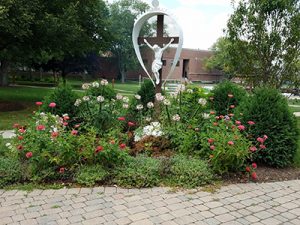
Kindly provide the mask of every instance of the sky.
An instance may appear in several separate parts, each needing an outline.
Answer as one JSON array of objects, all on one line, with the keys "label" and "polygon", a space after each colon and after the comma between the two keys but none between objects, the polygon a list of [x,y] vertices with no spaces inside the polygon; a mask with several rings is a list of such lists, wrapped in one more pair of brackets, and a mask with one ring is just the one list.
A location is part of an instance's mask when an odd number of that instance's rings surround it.
[{"label": "sky", "polygon": [[[160,8],[166,9],[174,16],[178,23],[181,27],[183,31],[184,38],[184,42],[183,47],[186,48],[198,49],[207,50],[215,43],[217,39],[223,35],[223,29],[226,28],[226,24],[229,17],[233,10],[231,3],[231,0],[159,0],[160,4]],[[152,7],[152,0],[142,0],[146,2]],[[115,0],[108,0],[109,2],[113,2]]]}]

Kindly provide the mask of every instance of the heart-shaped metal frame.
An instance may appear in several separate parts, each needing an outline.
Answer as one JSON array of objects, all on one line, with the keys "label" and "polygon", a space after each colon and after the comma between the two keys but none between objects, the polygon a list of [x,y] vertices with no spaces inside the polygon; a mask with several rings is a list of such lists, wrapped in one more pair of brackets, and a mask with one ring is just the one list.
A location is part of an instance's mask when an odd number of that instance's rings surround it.
[{"label": "heart-shaped metal frame", "polygon": [[183,41],[183,33],[181,28],[178,24],[176,20],[167,12],[165,10],[161,10],[161,9],[156,8],[143,14],[136,20],[134,26],[133,30],[132,39],[136,55],[143,69],[146,73],[152,82],[155,88],[155,83],[146,68],[143,61],[138,43],[138,38],[143,25],[149,19],[155,16],[159,15],[163,15],[167,16],[172,20],[176,27],[176,28],[179,32],[179,41],[175,55],[172,66],[163,84],[164,85],[170,76],[171,76],[175,69],[177,63],[180,57],[181,51],[182,51]]}]

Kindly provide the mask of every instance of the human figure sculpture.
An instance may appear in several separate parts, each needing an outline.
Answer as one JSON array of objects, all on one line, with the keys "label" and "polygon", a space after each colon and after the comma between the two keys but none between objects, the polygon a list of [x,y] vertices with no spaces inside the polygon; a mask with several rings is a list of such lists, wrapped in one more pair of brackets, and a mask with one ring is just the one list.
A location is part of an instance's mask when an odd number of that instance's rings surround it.
[{"label": "human figure sculpture", "polygon": [[162,59],[163,51],[167,49],[171,44],[174,40],[174,38],[172,38],[168,44],[167,44],[162,48],[155,44],[152,47],[149,43],[145,38],[144,41],[148,46],[150,48],[154,51],[155,55],[155,58],[152,64],[152,71],[156,79],[156,84],[157,86],[160,82],[160,76],[159,72],[163,65]]}]

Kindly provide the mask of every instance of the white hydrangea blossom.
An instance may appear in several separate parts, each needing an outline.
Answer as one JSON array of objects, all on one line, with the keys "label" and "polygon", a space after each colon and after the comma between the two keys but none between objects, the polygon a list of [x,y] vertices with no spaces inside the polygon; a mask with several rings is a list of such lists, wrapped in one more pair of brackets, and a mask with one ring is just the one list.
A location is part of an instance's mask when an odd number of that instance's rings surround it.
[{"label": "white hydrangea blossom", "polygon": [[82,102],[81,99],[77,99],[74,104],[75,106],[79,106]]},{"label": "white hydrangea blossom", "polygon": [[90,101],[90,97],[88,96],[83,96],[82,100],[86,102]]},{"label": "white hydrangea blossom", "polygon": [[142,110],[143,109],[143,105],[141,104],[140,104],[136,106],[137,111],[138,110]]},{"label": "white hydrangea blossom", "polygon": [[123,96],[122,95],[118,93],[116,96],[117,101],[118,100],[122,100],[123,98]]},{"label": "white hydrangea blossom", "polygon": [[102,79],[101,82],[102,87],[103,86],[107,86],[108,85],[108,81],[106,79]]},{"label": "white hydrangea blossom", "polygon": [[97,101],[101,103],[102,102],[104,102],[105,98],[102,96],[98,96],[97,99]]},{"label": "white hydrangea blossom", "polygon": [[198,101],[199,104],[203,106],[205,106],[207,102],[207,100],[203,98],[200,98]]},{"label": "white hydrangea blossom", "polygon": [[167,99],[166,98],[163,102],[163,104],[167,106],[171,105],[171,102]]},{"label": "white hydrangea blossom", "polygon": [[135,94],[135,98],[138,100],[142,99],[141,98],[141,96],[137,94],[136,96]]},{"label": "white hydrangea blossom", "polygon": [[181,118],[180,117],[178,114],[175,114],[172,118],[172,120],[177,122],[180,121]]},{"label": "white hydrangea blossom", "polygon": [[97,88],[99,87],[99,83],[96,81],[92,83],[92,87]]},{"label": "white hydrangea blossom", "polygon": [[86,83],[82,84],[82,89],[84,90],[88,90],[90,86],[90,84],[89,83]]},{"label": "white hydrangea blossom", "polygon": [[147,108],[151,109],[152,107],[153,109],[154,105],[152,102],[148,102],[147,104]]}]

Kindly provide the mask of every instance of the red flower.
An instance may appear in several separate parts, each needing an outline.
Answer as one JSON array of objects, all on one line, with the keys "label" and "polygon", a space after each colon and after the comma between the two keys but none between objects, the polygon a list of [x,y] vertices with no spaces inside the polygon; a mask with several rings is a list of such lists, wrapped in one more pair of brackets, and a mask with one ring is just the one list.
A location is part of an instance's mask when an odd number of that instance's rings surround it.
[{"label": "red flower", "polygon": [[52,132],[51,135],[52,138],[54,138],[58,137],[59,133],[57,132]]},{"label": "red flower", "polygon": [[248,121],[249,126],[250,125],[254,125],[256,123],[252,121]]},{"label": "red flower", "polygon": [[210,111],[210,114],[213,115],[216,113],[214,111]]},{"label": "red flower", "polygon": [[256,172],[252,172],[251,176],[253,180],[256,180],[257,179],[257,175]]},{"label": "red flower", "polygon": [[257,139],[258,143],[259,141],[262,145],[263,144],[265,140],[263,138],[259,137]]},{"label": "red flower", "polygon": [[32,157],[33,153],[31,152],[27,152],[26,154],[26,158],[28,158],[28,159]]},{"label": "red flower", "polygon": [[235,121],[236,126],[237,125],[241,125],[241,122],[237,120],[238,121]]},{"label": "red flower", "polygon": [[41,131],[41,130],[45,130],[45,126],[43,125],[38,125],[37,127],[36,125],[36,130]]},{"label": "red flower", "polygon": [[245,126],[241,125],[239,125],[238,128],[240,131],[244,131],[245,130]]},{"label": "red flower", "polygon": [[257,168],[257,164],[256,163],[252,163],[252,168],[255,169]]},{"label": "red flower", "polygon": [[99,153],[99,152],[103,151],[104,148],[101,146],[97,146],[95,152],[95,153]]},{"label": "red flower", "polygon": [[210,138],[208,139],[208,143],[212,144],[214,141],[214,139]]},{"label": "red flower", "polygon": [[235,108],[235,105],[230,105],[231,110],[232,109]]},{"label": "red flower", "polygon": [[253,152],[257,151],[257,148],[254,146],[252,146],[249,148],[251,152]]},{"label": "red flower", "polygon": [[118,146],[122,149],[125,149],[126,148],[126,144],[123,143]]},{"label": "red flower", "polygon": [[23,140],[25,138],[22,136],[18,136],[18,140]]},{"label": "red flower", "polygon": [[67,126],[68,124],[68,122],[63,122],[63,126]]},{"label": "red flower", "polygon": [[72,130],[71,133],[72,135],[76,136],[78,133],[78,131],[76,130]]},{"label": "red flower", "polygon": [[228,94],[229,99],[230,98],[233,98],[235,96],[232,94]]},{"label": "red flower", "polygon": [[63,167],[62,166],[59,170],[59,173],[63,174],[65,172],[65,168]]},{"label": "red flower", "polygon": [[214,150],[215,148],[214,144],[213,146],[212,144],[210,147],[211,150]]},{"label": "red flower", "polygon": [[38,106],[40,106],[44,103],[40,102],[37,102],[35,104]]},{"label": "red flower", "polygon": [[56,103],[52,102],[49,104],[50,109],[51,108],[52,108],[56,107]]},{"label": "red flower", "polygon": [[125,121],[125,117],[119,117],[118,120],[121,121]]},{"label": "red flower", "polygon": [[17,123],[16,122],[13,126],[13,128],[19,128],[20,125]]},{"label": "red flower", "polygon": [[21,145],[18,145],[17,148],[19,150],[23,150],[25,148]]},{"label": "red flower", "polygon": [[262,144],[259,146],[261,149],[266,149],[266,146]]},{"label": "red flower", "polygon": [[221,118],[219,119],[224,119],[224,116],[222,115],[218,116]]},{"label": "red flower", "polygon": [[25,129],[24,128],[20,128],[18,131],[21,133],[25,133]]},{"label": "red flower", "polygon": [[230,146],[234,145],[234,142],[233,141],[228,141],[228,145],[232,145]]},{"label": "red flower", "polygon": [[130,127],[135,126],[135,123],[131,122],[128,122],[128,126]]},{"label": "red flower", "polygon": [[250,172],[251,171],[250,167],[247,166],[245,170],[247,171],[245,172]]},{"label": "red flower", "polygon": [[63,118],[65,121],[70,119],[70,117],[68,116],[64,116]]}]

